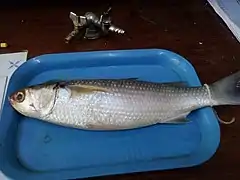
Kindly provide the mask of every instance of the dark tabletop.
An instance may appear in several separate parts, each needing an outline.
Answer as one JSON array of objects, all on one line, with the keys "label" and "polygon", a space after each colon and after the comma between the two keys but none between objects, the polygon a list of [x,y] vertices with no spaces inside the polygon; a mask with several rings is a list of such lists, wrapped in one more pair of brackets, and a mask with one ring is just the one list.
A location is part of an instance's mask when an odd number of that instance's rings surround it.
[{"label": "dark tabletop", "polygon": [[[240,69],[240,44],[233,36],[224,23],[214,12],[210,5],[205,0],[187,0],[183,1],[175,0],[159,0],[157,4],[150,1],[124,0],[119,1],[115,0],[110,1],[113,9],[112,17],[115,24],[126,30],[127,34],[126,36],[113,35],[102,39],[86,41],[73,41],[69,44],[65,44],[64,39],[67,34],[72,30],[72,24],[68,16],[70,11],[75,12],[80,15],[87,11],[100,12],[104,11],[108,7],[107,0],[86,2],[81,0],[77,2],[67,1],[61,4],[54,1],[47,3],[43,1],[37,5],[23,0],[18,0],[15,5],[1,6],[0,13],[0,40],[8,43],[9,47],[4,49],[0,49],[0,53],[28,50],[29,54],[29,58],[42,54],[49,53],[119,49],[154,48],[161,48],[173,51],[183,56],[193,64],[200,78],[203,83],[211,83]],[[219,148],[214,156],[207,162],[197,167],[183,169],[125,175],[96,178],[93,179],[122,179],[126,180],[135,179],[167,179],[190,180],[198,180],[215,178],[232,179],[238,179],[240,167],[240,114],[239,107],[229,107],[217,107],[216,109],[221,119],[229,120],[233,117],[236,117],[236,122],[230,125],[221,125],[221,142]]]}]

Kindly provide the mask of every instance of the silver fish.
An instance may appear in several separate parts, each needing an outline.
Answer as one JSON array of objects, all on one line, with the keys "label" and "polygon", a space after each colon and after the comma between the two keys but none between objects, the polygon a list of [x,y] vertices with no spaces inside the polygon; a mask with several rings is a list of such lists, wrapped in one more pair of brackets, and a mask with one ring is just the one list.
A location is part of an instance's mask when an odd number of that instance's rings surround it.
[{"label": "silver fish", "polygon": [[138,128],[153,125],[159,123],[183,123],[188,121],[187,115],[197,109],[208,106],[229,105],[240,105],[240,70],[236,73],[222,79],[210,85],[205,84],[204,86],[196,87],[188,87],[184,82],[166,83],[157,83],[141,81],[136,79],[101,79],[79,80],[52,82],[45,83],[28,87],[20,90],[12,94],[9,98],[10,103],[14,109],[23,115],[59,125],[81,129],[94,130],[118,130]]}]

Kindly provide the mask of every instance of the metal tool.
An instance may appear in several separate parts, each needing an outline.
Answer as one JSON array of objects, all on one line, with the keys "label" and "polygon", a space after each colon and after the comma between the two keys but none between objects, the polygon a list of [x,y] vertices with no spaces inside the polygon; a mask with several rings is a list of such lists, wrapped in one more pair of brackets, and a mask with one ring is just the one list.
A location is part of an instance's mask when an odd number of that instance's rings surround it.
[{"label": "metal tool", "polygon": [[73,23],[74,27],[73,31],[65,38],[65,42],[68,43],[74,37],[79,36],[77,35],[83,36],[84,39],[96,39],[106,35],[110,32],[113,32],[119,34],[123,34],[126,32],[125,31],[112,24],[112,21],[110,15],[111,8],[109,8],[106,12],[102,13],[100,17],[99,17],[95,14],[91,12],[87,12],[84,16],[78,16],[74,13],[70,11],[70,16],[69,16]]}]

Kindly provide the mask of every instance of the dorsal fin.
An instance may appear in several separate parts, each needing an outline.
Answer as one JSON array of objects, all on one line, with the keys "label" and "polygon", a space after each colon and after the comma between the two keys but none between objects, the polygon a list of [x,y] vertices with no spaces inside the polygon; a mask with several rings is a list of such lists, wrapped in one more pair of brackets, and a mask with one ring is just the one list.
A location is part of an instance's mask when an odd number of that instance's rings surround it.
[{"label": "dorsal fin", "polygon": [[[164,83],[159,82],[158,84],[160,84],[170,86],[184,87],[188,87],[189,86],[187,82],[183,81],[178,81],[174,82],[162,82]],[[148,82],[150,81],[145,81],[141,80],[138,78],[124,78],[122,79],[118,79],[121,80],[128,80],[132,81],[130,80],[135,81],[144,82]]]}]

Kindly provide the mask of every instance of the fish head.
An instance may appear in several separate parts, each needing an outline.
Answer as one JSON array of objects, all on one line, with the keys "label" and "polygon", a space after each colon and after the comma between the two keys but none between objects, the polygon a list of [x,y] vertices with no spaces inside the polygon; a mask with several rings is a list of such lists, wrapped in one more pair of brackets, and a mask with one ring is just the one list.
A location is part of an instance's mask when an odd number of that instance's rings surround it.
[{"label": "fish head", "polygon": [[12,107],[21,114],[27,116],[37,118],[41,116],[43,112],[47,110],[52,103],[51,103],[55,97],[56,89],[55,91],[54,86],[40,86],[42,87],[36,86],[32,86],[34,87],[30,87],[19,90],[15,92],[8,97],[8,99]]},{"label": "fish head", "polygon": [[36,111],[34,108],[34,102],[35,104],[33,97],[32,97],[30,89],[26,88],[27,89],[22,89],[15,92],[11,95],[10,94],[9,99],[8,97],[10,103],[15,110],[24,115],[29,115]]}]

